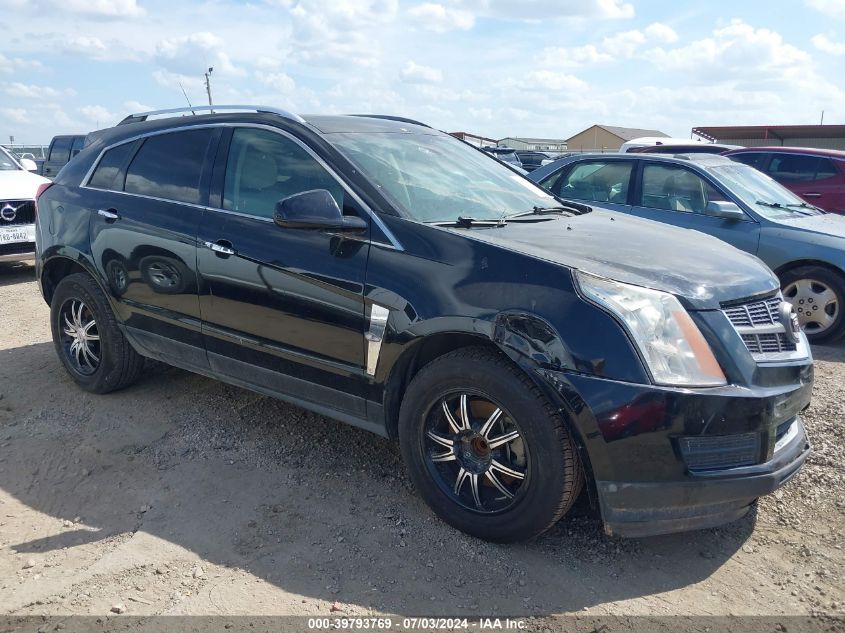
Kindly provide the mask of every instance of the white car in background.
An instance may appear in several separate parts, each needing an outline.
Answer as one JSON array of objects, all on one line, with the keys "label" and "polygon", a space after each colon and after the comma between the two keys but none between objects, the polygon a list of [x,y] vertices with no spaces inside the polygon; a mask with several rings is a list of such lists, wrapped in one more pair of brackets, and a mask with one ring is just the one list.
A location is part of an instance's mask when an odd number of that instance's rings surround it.
[{"label": "white car in background", "polygon": [[4,148],[0,146],[0,261],[22,261],[34,259],[35,243],[35,200],[39,187],[43,184],[50,184],[49,180],[29,172],[37,169],[36,164],[30,159],[19,160]]}]

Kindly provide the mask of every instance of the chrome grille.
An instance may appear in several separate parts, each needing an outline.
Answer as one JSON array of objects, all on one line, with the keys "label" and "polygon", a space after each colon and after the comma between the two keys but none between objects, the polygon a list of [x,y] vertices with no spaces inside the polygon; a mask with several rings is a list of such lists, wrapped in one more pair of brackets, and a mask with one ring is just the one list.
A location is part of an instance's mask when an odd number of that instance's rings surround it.
[{"label": "chrome grille", "polygon": [[794,355],[798,350],[798,346],[781,323],[779,309],[783,300],[780,296],[776,296],[739,305],[725,307],[723,311],[741,337],[748,350],[756,360],[778,360],[790,355]]},{"label": "chrome grille", "polygon": [[725,309],[725,313],[734,326],[739,327],[748,327],[762,325],[774,325],[779,323],[779,318],[778,311],[781,300],[778,296],[768,299],[732,307]]},{"label": "chrome grille", "polygon": [[741,336],[751,354],[761,354],[778,353],[795,351],[797,347],[784,333],[769,333],[767,334],[745,334]]}]

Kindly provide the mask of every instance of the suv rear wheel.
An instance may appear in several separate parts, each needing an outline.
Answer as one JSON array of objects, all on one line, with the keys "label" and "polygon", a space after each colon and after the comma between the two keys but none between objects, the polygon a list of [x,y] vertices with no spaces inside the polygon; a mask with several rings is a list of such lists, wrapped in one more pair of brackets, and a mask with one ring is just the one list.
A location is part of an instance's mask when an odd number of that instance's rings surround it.
[{"label": "suv rear wheel", "polygon": [[143,367],[144,358],[133,349],[120,330],[105,295],[93,279],[88,274],[78,273],[64,278],[57,286],[51,301],[51,326],[54,345],[61,361],[73,380],[85,390],[96,393],[105,393],[126,387],[137,379]]},{"label": "suv rear wheel", "polygon": [[465,532],[483,539],[500,542],[517,541],[537,535],[554,525],[572,505],[581,490],[583,475],[576,449],[564,421],[534,384],[502,354],[474,346],[446,354],[423,368],[409,385],[400,410],[399,430],[402,453],[411,478],[423,498],[444,521]]},{"label": "suv rear wheel", "polygon": [[803,266],[788,271],[781,276],[781,284],[785,300],[791,303],[810,342],[815,344],[837,340],[845,334],[845,277],[825,268],[814,266]]}]

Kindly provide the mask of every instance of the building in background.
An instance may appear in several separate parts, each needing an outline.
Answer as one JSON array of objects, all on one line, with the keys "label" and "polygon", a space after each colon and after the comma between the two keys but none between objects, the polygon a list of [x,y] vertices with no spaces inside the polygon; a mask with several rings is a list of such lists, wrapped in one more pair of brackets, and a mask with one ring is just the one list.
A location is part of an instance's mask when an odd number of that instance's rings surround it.
[{"label": "building in background", "polygon": [[624,142],[643,137],[668,137],[668,135],[657,130],[643,129],[601,125],[596,124],[582,131],[567,139],[566,144],[569,152],[614,152],[619,150]]},{"label": "building in background", "polygon": [[542,151],[561,152],[567,150],[567,142],[563,139],[533,138],[520,137],[507,137],[498,140],[498,147],[505,147],[517,150],[529,150]]},{"label": "building in background", "polygon": [[455,137],[477,147],[496,146],[497,140],[489,138],[464,132],[452,132],[449,134]]},{"label": "building in background", "polygon": [[749,147],[776,146],[808,147],[812,148],[845,150],[845,125],[774,125],[772,126],[705,126],[692,128],[692,134],[712,141]]}]

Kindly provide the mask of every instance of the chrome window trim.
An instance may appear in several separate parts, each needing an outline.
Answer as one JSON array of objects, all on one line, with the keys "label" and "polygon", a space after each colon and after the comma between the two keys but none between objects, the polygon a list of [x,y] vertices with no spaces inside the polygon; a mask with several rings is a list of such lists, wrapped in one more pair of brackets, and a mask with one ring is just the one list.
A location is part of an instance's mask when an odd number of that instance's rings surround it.
[{"label": "chrome window trim", "polygon": [[116,193],[160,201],[177,203],[212,211],[221,212],[248,218],[254,218],[274,222],[271,218],[242,213],[221,208],[189,203],[111,189],[102,189],[89,186],[90,181],[105,153],[113,148],[147,138],[164,134],[196,129],[213,128],[244,128],[261,129],[276,133],[294,142],[309,154],[362,208],[388,240],[389,244],[379,241],[370,240],[371,244],[404,252],[404,247],[380,218],[348,185],[314,150],[295,136],[286,131],[269,125],[244,122],[220,122],[218,123],[202,123],[155,130],[133,136],[107,146],[102,149],[80,182],[79,188]]}]

